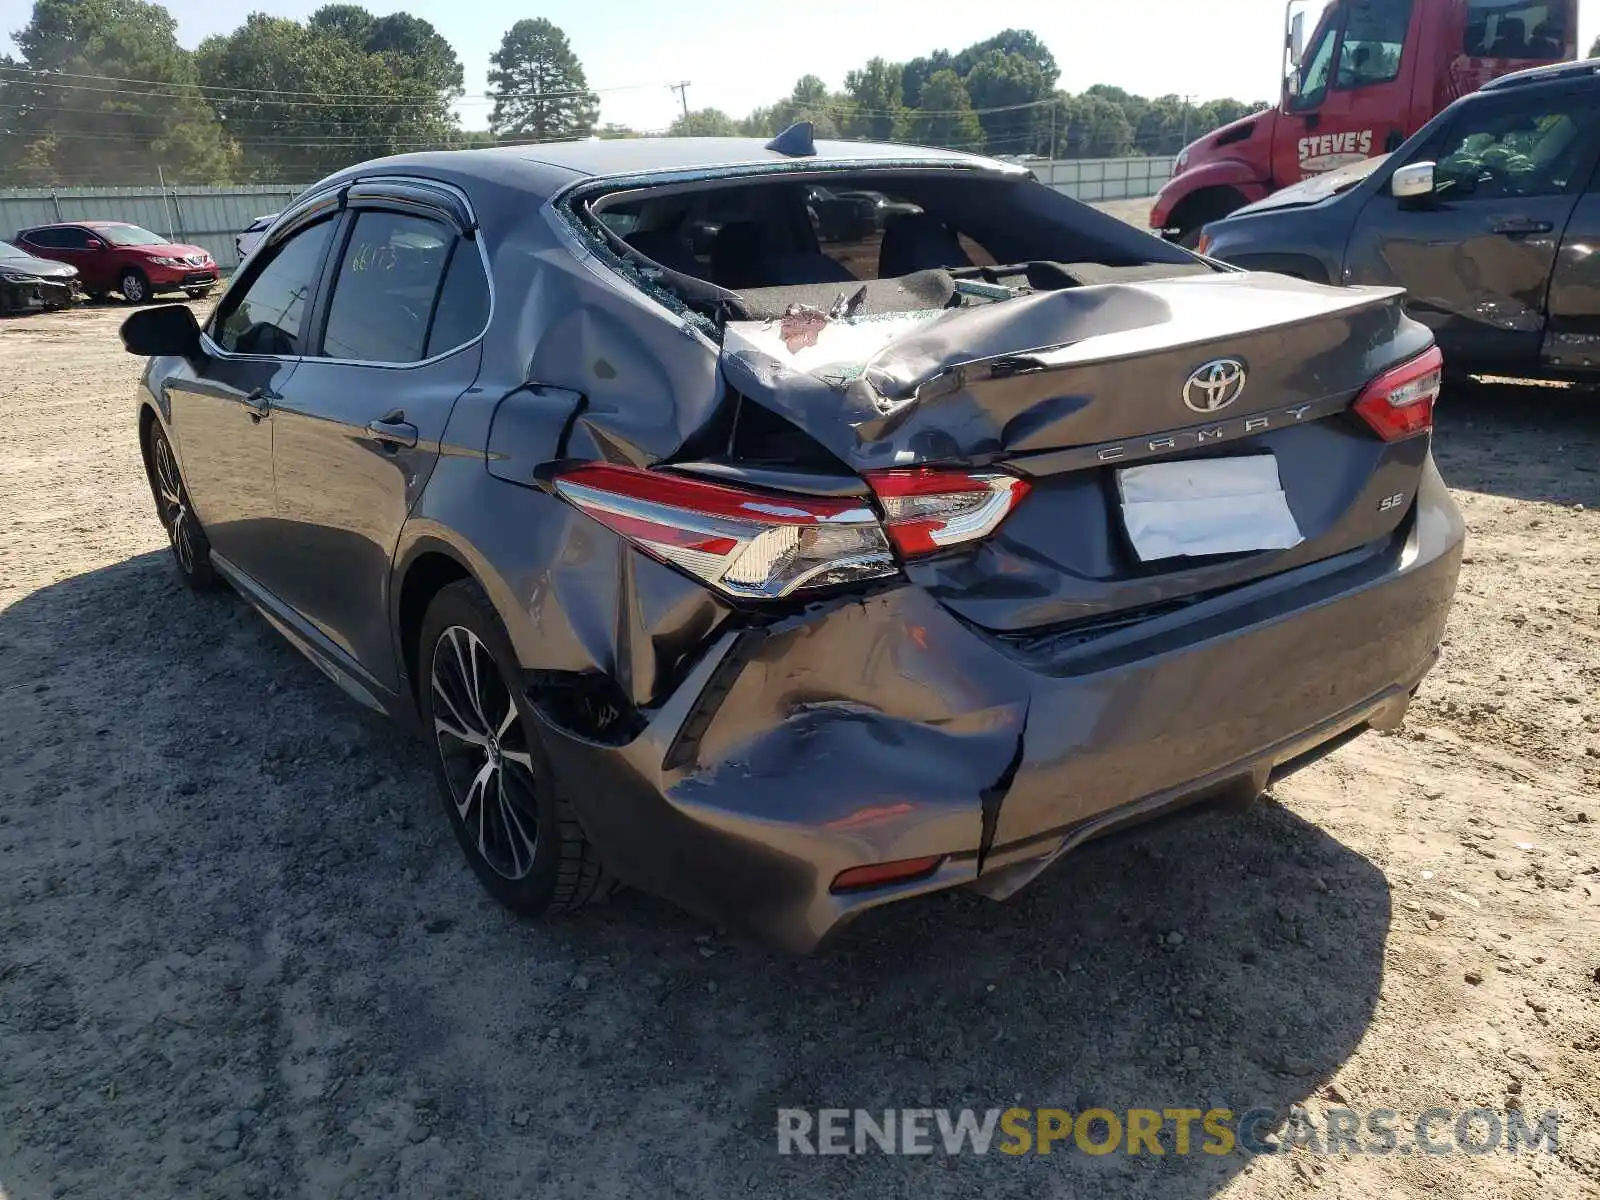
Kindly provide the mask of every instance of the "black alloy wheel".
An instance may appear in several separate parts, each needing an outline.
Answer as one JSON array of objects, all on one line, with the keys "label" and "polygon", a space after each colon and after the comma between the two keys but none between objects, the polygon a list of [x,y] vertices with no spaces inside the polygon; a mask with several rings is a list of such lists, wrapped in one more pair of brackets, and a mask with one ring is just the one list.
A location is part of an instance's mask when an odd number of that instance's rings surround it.
[{"label": "black alloy wheel", "polygon": [[445,814],[468,860],[486,890],[508,908],[525,915],[578,909],[601,893],[608,884],[597,853],[558,788],[554,770],[542,745],[539,725],[525,698],[516,695],[506,681],[520,677],[516,657],[492,604],[473,581],[461,581],[443,589],[430,606],[422,628],[419,698],[425,734],[430,741]]},{"label": "black alloy wheel", "polygon": [[195,515],[169,440],[160,425],[153,425],[150,431],[147,469],[158,516],[167,534],[176,565],[186,584],[196,591],[212,590],[218,586],[219,580],[211,563],[209,542]]}]

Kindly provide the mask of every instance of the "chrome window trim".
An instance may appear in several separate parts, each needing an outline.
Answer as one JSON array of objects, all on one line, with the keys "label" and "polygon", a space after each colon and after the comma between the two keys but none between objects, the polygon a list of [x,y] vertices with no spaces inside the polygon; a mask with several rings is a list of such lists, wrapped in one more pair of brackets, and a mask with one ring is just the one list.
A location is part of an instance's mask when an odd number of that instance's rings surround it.
[{"label": "chrome window trim", "polygon": [[[403,182],[420,184],[452,192],[462,201],[473,227],[473,236],[455,235],[473,243],[478,251],[489,293],[489,307],[483,329],[470,339],[450,349],[415,362],[399,363],[323,356],[242,354],[221,349],[210,335],[209,326],[201,331],[202,348],[210,355],[223,359],[306,363],[380,368],[390,370],[411,370],[433,365],[482,343],[493,323],[497,301],[497,295],[491,263],[482,230],[468,194],[454,185],[428,178],[397,175],[380,175],[344,181],[309,194],[281,214],[277,223],[292,222],[302,211],[325,199],[329,193],[341,191],[357,183]],[[215,311],[219,311],[229,295],[225,292]],[[445,277],[441,274],[439,288],[443,287]],[[339,212],[347,211],[341,203]]]}]

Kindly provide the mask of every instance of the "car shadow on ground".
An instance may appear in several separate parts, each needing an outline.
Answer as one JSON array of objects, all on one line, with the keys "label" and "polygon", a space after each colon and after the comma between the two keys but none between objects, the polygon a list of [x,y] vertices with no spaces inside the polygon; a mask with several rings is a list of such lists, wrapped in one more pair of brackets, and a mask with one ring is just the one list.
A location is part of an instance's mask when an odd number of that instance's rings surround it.
[{"label": "car shadow on ground", "polygon": [[1434,449],[1442,474],[1452,488],[1565,505],[1582,503],[1589,507],[1600,505],[1600,390],[1503,383],[1448,383],[1437,410]]},{"label": "car shadow on ground", "polygon": [[234,597],[187,595],[163,553],[151,553],[35,591],[0,614],[0,1023],[8,1053],[0,1079],[0,1192],[14,1200],[58,1194],[432,1195],[461,1190],[571,1192],[600,1179],[598,1194],[1114,1195],[1196,1199],[1218,1193],[1249,1161],[1243,1153],[1177,1155],[1168,1122],[1164,1156],[1090,1155],[1059,1144],[1050,1156],[779,1157],[775,1126],[778,1108],[995,1108],[1285,1110],[1317,1091],[1359,1044],[1379,998],[1392,897],[1378,867],[1275,803],[1145,827],[1082,850],[1005,906],[957,893],[869,914],[816,957],[791,958],[630,891],[573,919],[522,923],[490,904],[473,883],[438,812],[425,757],[407,734],[357,708]]}]

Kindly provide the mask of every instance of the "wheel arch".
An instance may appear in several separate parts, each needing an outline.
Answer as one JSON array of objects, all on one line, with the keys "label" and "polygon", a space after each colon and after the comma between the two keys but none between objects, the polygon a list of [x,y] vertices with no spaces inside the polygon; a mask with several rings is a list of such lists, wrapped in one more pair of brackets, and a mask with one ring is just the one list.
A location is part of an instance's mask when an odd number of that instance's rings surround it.
[{"label": "wheel arch", "polygon": [[438,593],[455,582],[471,580],[483,586],[482,578],[468,564],[468,557],[449,541],[433,536],[424,536],[413,543],[393,573],[391,591],[391,623],[396,645],[396,657],[403,674],[403,690],[415,704],[418,698],[419,637],[428,608]]},{"label": "wheel arch", "polygon": [[[139,445],[142,459],[148,475],[152,466],[150,455],[151,451],[151,430],[163,423],[161,416],[154,404],[147,398],[139,402],[137,422]],[[171,436],[169,432],[168,437],[170,442]]]},{"label": "wheel arch", "polygon": [[1185,233],[1198,230],[1208,223],[1221,219],[1249,203],[1249,199],[1241,189],[1231,184],[1222,183],[1201,188],[1185,196],[1174,208],[1168,222],[1168,228],[1176,228]]}]

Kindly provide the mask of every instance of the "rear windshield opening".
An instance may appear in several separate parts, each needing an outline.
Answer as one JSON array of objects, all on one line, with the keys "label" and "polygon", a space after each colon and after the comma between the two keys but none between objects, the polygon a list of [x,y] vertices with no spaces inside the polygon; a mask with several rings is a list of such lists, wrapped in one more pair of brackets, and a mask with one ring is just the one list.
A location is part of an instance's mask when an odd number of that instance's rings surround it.
[{"label": "rear windshield opening", "polygon": [[632,189],[588,197],[578,208],[617,254],[644,268],[646,282],[718,321],[781,316],[792,303],[863,316],[992,303],[1043,290],[1211,271],[1209,267],[1182,251],[1031,181],[944,170],[909,173],[833,173]]}]

